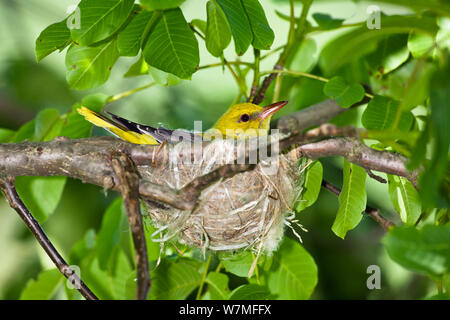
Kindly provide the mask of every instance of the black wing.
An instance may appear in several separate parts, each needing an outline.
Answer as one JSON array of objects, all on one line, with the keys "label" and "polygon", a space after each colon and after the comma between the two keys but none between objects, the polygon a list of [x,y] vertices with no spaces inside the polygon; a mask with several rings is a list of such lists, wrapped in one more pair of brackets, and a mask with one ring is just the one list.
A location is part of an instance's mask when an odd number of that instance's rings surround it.
[{"label": "black wing", "polygon": [[160,143],[164,142],[175,143],[182,141],[193,141],[197,139],[202,139],[200,135],[197,135],[187,131],[176,129],[178,130],[173,130],[162,127],[155,128],[155,127],[145,125],[136,123],[123,118],[113,114],[109,112],[107,112],[113,119],[115,123],[132,131],[137,133],[144,134],[149,134],[154,138]]}]

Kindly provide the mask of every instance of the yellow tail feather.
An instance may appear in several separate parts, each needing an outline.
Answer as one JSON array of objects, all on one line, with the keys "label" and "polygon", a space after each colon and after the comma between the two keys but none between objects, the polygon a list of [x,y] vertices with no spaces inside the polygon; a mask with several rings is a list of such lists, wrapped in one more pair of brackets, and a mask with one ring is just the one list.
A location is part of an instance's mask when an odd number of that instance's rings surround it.
[{"label": "yellow tail feather", "polygon": [[95,125],[106,129],[117,136],[126,141],[137,144],[143,144],[158,145],[159,143],[156,139],[151,136],[147,134],[142,134],[131,131],[120,127],[112,121],[89,109],[83,106],[77,109],[79,114],[85,117],[85,119]]}]

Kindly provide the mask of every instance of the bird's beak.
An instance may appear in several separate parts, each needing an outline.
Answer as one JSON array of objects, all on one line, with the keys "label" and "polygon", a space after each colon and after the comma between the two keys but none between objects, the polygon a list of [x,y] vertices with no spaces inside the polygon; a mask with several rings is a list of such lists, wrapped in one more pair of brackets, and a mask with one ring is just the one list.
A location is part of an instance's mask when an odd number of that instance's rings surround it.
[{"label": "bird's beak", "polygon": [[260,113],[258,117],[263,120],[272,115],[288,103],[288,101],[281,101],[269,105],[263,108],[265,109]]}]

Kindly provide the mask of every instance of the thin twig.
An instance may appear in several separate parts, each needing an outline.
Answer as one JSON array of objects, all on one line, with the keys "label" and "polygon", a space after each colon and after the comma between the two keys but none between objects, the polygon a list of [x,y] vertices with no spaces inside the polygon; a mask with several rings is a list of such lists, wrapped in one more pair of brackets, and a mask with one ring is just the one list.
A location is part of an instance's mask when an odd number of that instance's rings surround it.
[{"label": "thin twig", "polygon": [[210,253],[204,267],[205,268],[203,273],[201,282],[197,292],[196,299],[196,300],[200,300],[202,295],[203,288],[206,281],[206,276],[207,278],[208,271],[212,258],[212,253]]},{"label": "thin twig", "polygon": [[131,95],[137,92],[144,90],[153,86],[157,83],[155,82],[153,82],[146,85],[136,88],[130,90],[114,95],[109,98],[107,102],[110,103],[121,99]]},{"label": "thin twig", "polygon": [[135,258],[137,269],[137,277],[136,300],[146,300],[151,283],[148,267],[148,259],[146,242],[140,206],[139,195],[139,176],[130,158],[124,152],[114,156],[111,160],[113,170],[119,182],[119,188],[122,194],[133,239],[135,250]]},{"label": "thin twig", "polygon": [[[306,32],[307,20],[306,22],[307,15],[312,3],[312,0],[304,0],[303,5],[300,17],[298,21],[298,28],[294,31],[295,24],[293,23],[290,24],[290,30],[288,34],[288,39],[287,43],[274,66],[273,70],[282,70],[293,51],[294,47],[295,46],[302,42],[303,39]],[[264,80],[253,100],[253,103],[258,104],[264,100],[266,92],[273,80],[277,77],[277,72],[273,73],[270,73]],[[293,4],[291,1],[291,16],[294,12]]]},{"label": "thin twig", "polygon": [[41,246],[62,274],[69,280],[85,299],[90,300],[99,300],[96,296],[79,277],[70,267],[48,238],[40,225],[25,205],[16,191],[13,178],[6,177],[4,178],[0,178],[0,187],[10,205],[19,215],[29,229],[33,234]]},{"label": "thin twig", "polygon": [[[263,81],[263,82],[253,100],[254,105],[255,104],[259,104],[263,101],[265,97],[265,93],[270,85],[277,75],[277,73],[270,73]],[[280,70],[284,67],[282,65],[277,63],[274,67],[274,70]]]},{"label": "thin twig", "polygon": [[282,69],[284,70],[278,69],[280,70],[276,69],[277,70],[273,70],[261,71],[260,75],[269,75],[275,73],[282,74],[286,74],[290,75],[295,76],[305,77],[317,80],[323,82],[327,82],[330,80],[328,79],[323,77],[308,73],[288,70]]},{"label": "thin twig", "polygon": [[365,169],[365,170],[370,178],[371,178],[381,183],[386,184],[387,182],[387,180],[382,177],[375,174],[369,169]]},{"label": "thin twig", "polygon": [[[211,68],[224,66],[223,65],[222,61],[218,63],[214,63],[201,66],[198,67],[198,70]],[[253,63],[241,61],[227,61],[228,64],[233,65],[243,65],[251,67],[253,67]]]},{"label": "thin twig", "polygon": [[316,104],[278,119],[277,124],[277,128],[282,132],[286,134],[293,134],[302,132],[309,128],[326,123],[338,115],[347,111],[350,109],[360,106],[369,102],[371,100],[367,97],[364,97],[361,101],[356,103],[347,109],[340,107],[337,102],[331,99],[325,100]]},{"label": "thin twig", "polygon": [[256,49],[254,49],[254,55],[255,59],[254,64],[254,76],[251,88],[251,91],[249,96],[247,100],[252,101],[258,89],[260,78],[260,50]]},{"label": "thin twig", "polygon": [[[366,206],[365,212],[372,218],[382,227],[386,230],[388,230],[395,225],[390,221],[382,216],[379,210],[370,206]],[[322,180],[322,187],[323,187],[338,196],[340,195],[341,190],[337,187],[325,180]]]}]

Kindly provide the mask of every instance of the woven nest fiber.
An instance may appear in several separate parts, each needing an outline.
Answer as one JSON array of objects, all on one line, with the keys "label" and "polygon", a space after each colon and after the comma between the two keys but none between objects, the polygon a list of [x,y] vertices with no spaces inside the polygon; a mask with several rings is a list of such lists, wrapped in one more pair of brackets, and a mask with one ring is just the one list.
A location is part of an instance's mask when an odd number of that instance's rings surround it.
[{"label": "woven nest fiber", "polygon": [[[223,250],[251,249],[270,253],[276,249],[283,235],[285,225],[290,226],[294,215],[292,209],[301,192],[304,168],[297,154],[294,150],[286,154],[274,156],[259,163],[254,170],[237,174],[225,180],[221,180],[205,189],[201,194],[198,205],[192,210],[179,210],[144,199],[149,216],[157,230],[152,237],[153,241],[165,242],[169,240],[176,240],[181,243],[200,248],[218,251]],[[179,189],[198,176],[203,175],[226,163],[227,159],[233,159],[236,152],[236,142],[228,140],[215,140],[202,148],[202,155],[197,163],[185,163],[186,147],[192,148],[190,144],[180,143],[171,147],[170,156],[165,160],[144,170],[143,178],[151,182]]]}]

